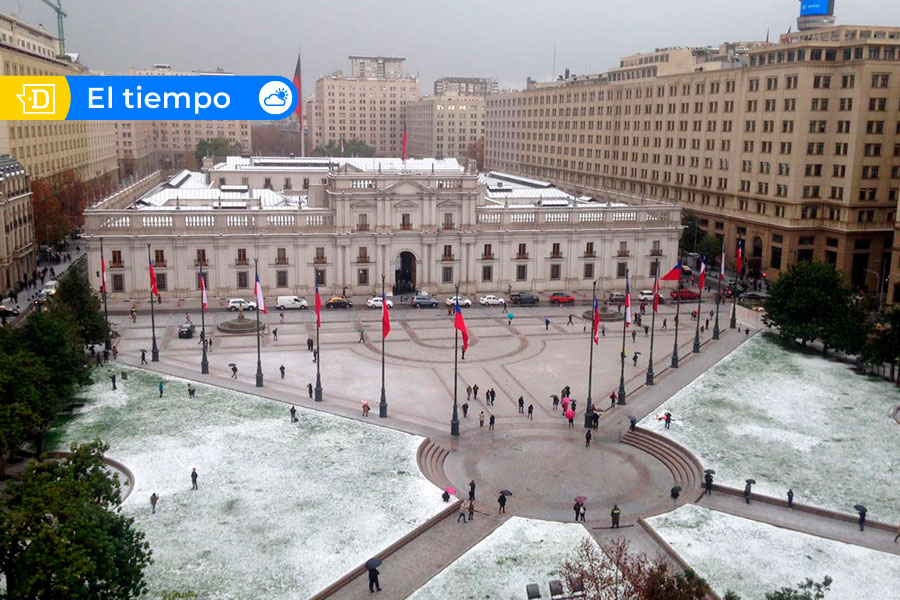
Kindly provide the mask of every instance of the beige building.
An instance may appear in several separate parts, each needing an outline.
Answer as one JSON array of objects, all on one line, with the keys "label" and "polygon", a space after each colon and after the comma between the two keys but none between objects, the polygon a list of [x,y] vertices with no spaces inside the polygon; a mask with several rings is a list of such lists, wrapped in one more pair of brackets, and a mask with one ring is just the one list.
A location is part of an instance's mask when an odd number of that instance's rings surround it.
[{"label": "beige building", "polygon": [[307,153],[311,155],[315,148],[325,148],[330,142],[339,147],[341,141],[360,140],[374,148],[377,157],[401,156],[405,104],[419,100],[419,79],[412,77],[382,79],[348,78],[338,74],[323,77],[316,81],[315,100],[307,105],[310,133],[311,147],[307,148]]},{"label": "beige building", "polygon": [[[20,161],[32,179],[45,179],[71,169],[81,180],[90,182],[94,190],[104,191],[117,181],[117,167],[114,126],[108,122],[58,121],[0,121],[0,154],[10,154]],[[40,28],[32,27],[7,15],[0,15],[0,75],[33,75],[60,76],[85,74],[84,68],[68,56],[58,56],[59,40]]]},{"label": "beige building", "polygon": [[484,137],[484,108],[485,104],[483,96],[465,96],[447,95],[438,97],[427,97],[417,101],[407,102],[405,109],[405,117],[408,133],[408,155],[415,157],[424,157],[431,156],[457,158],[467,157],[468,145]]},{"label": "beige building", "polygon": [[29,178],[23,166],[14,158],[8,155],[0,155],[0,298],[11,290],[18,290],[20,283],[33,274],[36,266],[34,224],[33,210]]},{"label": "beige building", "polygon": [[371,294],[380,291],[381,273],[396,294],[418,289],[447,295],[457,283],[464,293],[505,293],[509,290],[590,291],[595,279],[603,290],[624,289],[626,269],[631,269],[633,290],[649,287],[657,259],[665,266],[675,261],[680,230],[680,209],[672,204],[631,199],[615,193],[599,201],[573,197],[548,183],[495,172],[478,175],[450,159],[348,158],[230,157],[204,174],[184,171],[164,181],[157,173],[87,209],[85,234],[91,278],[99,268],[99,240],[102,236],[110,267],[110,293],[114,300],[144,297],[148,284],[147,243],[151,248],[159,287],[164,297],[199,298],[199,270],[203,266],[213,298],[252,297],[254,258],[259,258],[260,277],[266,295],[312,294],[316,269],[323,293]]},{"label": "beige building", "polygon": [[499,92],[499,85],[497,79],[493,78],[469,77],[443,77],[434,81],[434,96],[439,96],[451,94],[462,96],[483,96]]},{"label": "beige building", "polygon": [[592,195],[610,189],[674,202],[700,216],[703,229],[726,239],[729,262],[733,262],[737,237],[744,237],[748,267],[773,279],[783,268],[804,258],[833,262],[855,284],[875,291],[884,261],[888,259],[898,208],[897,192],[900,175],[900,28],[839,26],[793,34],[790,43],[724,45],[715,53],[688,54],[666,50],[625,58],[619,67],[601,75],[579,76],[548,84],[530,84],[526,90],[487,97],[485,166],[552,181],[568,191]]},{"label": "beige building", "polygon": [[893,244],[891,260],[886,270],[887,276],[885,281],[886,295],[886,304],[889,306],[900,305],[900,200],[898,203],[896,218],[894,225]]},{"label": "beige building", "polygon": [[350,56],[349,59],[351,63],[351,73],[353,78],[362,79],[397,79],[405,77],[405,58],[401,57],[369,56]]}]

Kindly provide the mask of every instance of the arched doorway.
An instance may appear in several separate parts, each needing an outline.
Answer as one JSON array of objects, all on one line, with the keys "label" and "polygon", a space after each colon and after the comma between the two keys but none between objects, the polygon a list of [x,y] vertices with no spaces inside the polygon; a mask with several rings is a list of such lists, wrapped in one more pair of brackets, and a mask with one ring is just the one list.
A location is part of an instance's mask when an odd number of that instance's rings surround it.
[{"label": "arched doorway", "polygon": [[758,277],[763,269],[762,263],[763,255],[763,241],[759,236],[753,238],[751,252],[748,258],[748,270],[751,276]]},{"label": "arched doorway", "polygon": [[407,294],[415,292],[416,288],[416,257],[412,252],[404,251],[400,253],[396,263],[395,274],[395,283],[393,289],[393,294]]}]

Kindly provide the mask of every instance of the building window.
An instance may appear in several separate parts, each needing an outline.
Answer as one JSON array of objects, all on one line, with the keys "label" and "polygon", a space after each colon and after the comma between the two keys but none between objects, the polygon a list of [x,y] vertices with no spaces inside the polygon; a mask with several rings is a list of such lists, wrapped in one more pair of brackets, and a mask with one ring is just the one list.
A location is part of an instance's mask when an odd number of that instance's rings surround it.
[{"label": "building window", "polygon": [[358,268],[357,271],[357,277],[358,285],[363,286],[369,285],[369,268]]},{"label": "building window", "polygon": [[118,274],[112,274],[112,292],[120,292],[124,291],[124,275],[120,273]]},{"label": "building window", "polygon": [[401,230],[412,230],[411,213],[401,213],[401,222],[400,226]]},{"label": "building window", "polygon": [[[195,289],[200,290],[201,274],[199,271],[194,275],[196,275],[195,280]],[[202,278],[204,282],[205,287],[208,291],[209,287],[208,282],[208,272],[202,273]]]},{"label": "building window", "polygon": [[359,247],[358,252],[357,263],[368,263],[369,259],[367,249],[367,247]]},{"label": "building window", "polygon": [[446,266],[442,268],[442,283],[453,283],[453,266]]},{"label": "building window", "polygon": [[237,289],[245,289],[249,288],[249,271],[237,271]]},{"label": "building window", "polygon": [[453,214],[451,213],[443,213],[443,219],[442,228],[446,230],[450,230],[454,229]]},{"label": "building window", "polygon": [[782,247],[773,246],[771,249],[770,264],[770,268],[777,269],[781,269],[782,251]]},{"label": "building window", "polygon": [[627,241],[620,241],[619,244],[618,256],[628,256],[629,252],[627,246]]},{"label": "building window", "polygon": [[264,188],[267,189],[272,189],[272,182],[270,177],[266,177],[264,180]]},{"label": "building window", "polygon": [[285,178],[284,181],[284,190],[291,190],[292,188],[292,182],[291,178]]},{"label": "building window", "polygon": [[276,257],[275,262],[279,265],[284,265],[288,264],[288,261],[286,253],[286,248],[276,248]]},{"label": "building window", "polygon": [[111,254],[111,268],[120,268],[124,267],[124,263],[122,258],[122,254],[121,250],[113,250]]},{"label": "building window", "polygon": [[550,264],[550,280],[559,280],[561,277],[561,265],[557,264]]},{"label": "building window", "polygon": [[523,281],[527,280],[527,265],[516,265],[516,281]]},{"label": "building window", "polygon": [[584,258],[591,258],[595,257],[594,244],[593,242],[586,242],[585,252],[584,256],[586,257]]},{"label": "building window", "polygon": [[327,261],[325,254],[325,250],[324,247],[316,247],[315,250],[314,260],[314,264],[325,264]]},{"label": "building window", "polygon": [[197,249],[196,252],[195,266],[208,266],[208,262],[206,257],[206,253],[205,249]]},{"label": "building window", "polygon": [[167,290],[167,274],[158,272],[156,274],[157,280],[157,284],[158,290],[162,291]]},{"label": "building window", "polygon": [[493,259],[494,257],[492,251],[492,244],[484,244],[482,258],[485,259]]},{"label": "building window", "polygon": [[626,277],[627,267],[627,263],[623,262],[619,262],[617,265],[617,277],[622,278]]},{"label": "building window", "polygon": [[442,260],[453,260],[453,256],[452,245],[444,245],[443,248]]},{"label": "building window", "polygon": [[326,285],[326,269],[315,269],[315,275],[316,283],[320,286]]},{"label": "building window", "polygon": [[358,231],[368,231],[369,227],[368,222],[368,215],[364,213],[358,215]]},{"label": "building window", "polygon": [[594,263],[584,263],[584,279],[592,280],[594,277]]},{"label": "building window", "polygon": [[491,282],[493,273],[493,267],[490,265],[484,265],[482,268],[482,282]]},{"label": "building window", "polygon": [[284,270],[277,270],[276,273],[276,288],[288,288],[288,271]]},{"label": "building window", "polygon": [[248,265],[247,253],[245,248],[239,248],[237,250],[236,265]]},{"label": "building window", "polygon": [[166,263],[164,250],[154,250],[154,266],[161,267],[165,267]]}]

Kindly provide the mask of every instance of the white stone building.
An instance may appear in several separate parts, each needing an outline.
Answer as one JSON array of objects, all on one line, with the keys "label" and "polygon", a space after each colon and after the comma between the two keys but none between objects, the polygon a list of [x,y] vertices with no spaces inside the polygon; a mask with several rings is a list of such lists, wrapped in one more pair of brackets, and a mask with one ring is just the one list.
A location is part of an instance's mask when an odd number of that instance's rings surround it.
[{"label": "white stone building", "polygon": [[400,294],[415,289],[446,295],[458,284],[465,294],[505,292],[509,289],[540,291],[589,291],[596,278],[601,290],[624,289],[626,267],[631,270],[633,288],[649,287],[657,258],[666,270],[676,261],[681,211],[673,205],[623,197],[598,199],[576,198],[546,183],[494,172],[479,175],[451,160],[271,158],[231,158],[204,173],[184,171],[164,181],[158,174],[140,181],[87,210],[85,232],[91,276],[99,287],[99,238],[103,236],[110,272],[110,291],[115,301],[144,296],[149,288],[148,243],[162,294],[179,298],[198,297],[201,264],[208,275],[208,287],[213,297],[252,296],[254,259],[259,259],[260,276],[266,295],[311,294],[317,271],[322,292],[367,295],[380,291],[381,274],[386,276],[388,289]]}]

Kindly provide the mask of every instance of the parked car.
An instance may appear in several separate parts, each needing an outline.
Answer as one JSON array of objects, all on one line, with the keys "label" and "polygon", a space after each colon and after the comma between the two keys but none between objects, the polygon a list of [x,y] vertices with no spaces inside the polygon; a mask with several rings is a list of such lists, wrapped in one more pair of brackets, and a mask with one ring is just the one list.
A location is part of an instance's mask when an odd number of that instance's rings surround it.
[{"label": "parked car", "polygon": [[687,265],[683,265],[682,268],[682,277],[689,277],[693,275],[693,271],[691,267]]},{"label": "parked car", "polygon": [[291,308],[302,309],[308,309],[308,302],[305,298],[301,298],[296,296],[277,296],[275,305],[278,310],[293,309]]},{"label": "parked car", "polygon": [[510,299],[513,305],[537,305],[539,302],[539,298],[536,296],[528,292],[519,292],[511,294]]},{"label": "parked car", "polygon": [[479,299],[480,304],[484,306],[502,306],[506,304],[505,300],[500,297],[492,295],[486,295]]},{"label": "parked car", "polygon": [[325,308],[341,308],[346,309],[352,307],[352,303],[350,299],[339,296],[334,296],[328,300],[325,304]]},{"label": "parked car", "polygon": [[764,301],[767,297],[767,294],[760,292],[754,292],[746,292],[739,295],[740,299],[745,301],[758,302]]},{"label": "parked car", "polygon": [[240,309],[252,311],[256,310],[257,306],[255,302],[250,301],[240,298],[232,298],[228,300],[228,310],[235,312]]},{"label": "parked car", "polygon": [[[687,300],[699,299],[700,295],[697,291],[685,288],[680,290],[680,298],[682,301]],[[670,297],[674,300],[677,300],[679,296],[679,291],[674,290],[670,293]]]},{"label": "parked car", "polygon": [[[639,301],[653,302],[653,290],[642,290],[639,295]],[[665,297],[661,293],[658,300],[660,304],[665,303]]]},{"label": "parked car", "polygon": [[550,295],[549,300],[551,304],[572,304],[575,302],[575,298],[573,295],[566,292],[555,292]]},{"label": "parked car", "polygon": [[626,296],[624,291],[612,291],[609,297],[611,302],[624,302]]},{"label": "parked car", "polygon": [[5,317],[18,316],[19,314],[18,309],[4,305],[0,305],[0,316]]},{"label": "parked car", "polygon": [[436,308],[439,303],[437,299],[433,297],[425,295],[415,295],[410,302],[411,307],[417,307]]},{"label": "parked car", "polygon": [[185,323],[180,325],[178,331],[178,338],[185,338],[189,339],[193,337],[196,327],[191,323]]},{"label": "parked car", "polygon": [[54,280],[51,280],[46,282],[43,286],[41,291],[45,292],[46,295],[53,296],[57,293],[58,287],[58,281]]},{"label": "parked car", "polygon": [[[383,307],[382,300],[382,296],[375,296],[367,299],[366,303],[369,308],[379,308],[379,309]],[[386,301],[388,308],[393,308],[393,303],[391,299],[386,299]]]},{"label": "parked car", "polygon": [[[470,299],[463,297],[458,297],[459,305],[462,307],[469,307],[473,304]],[[448,297],[446,301],[446,306],[451,306],[455,305],[457,301],[457,296]]]}]

